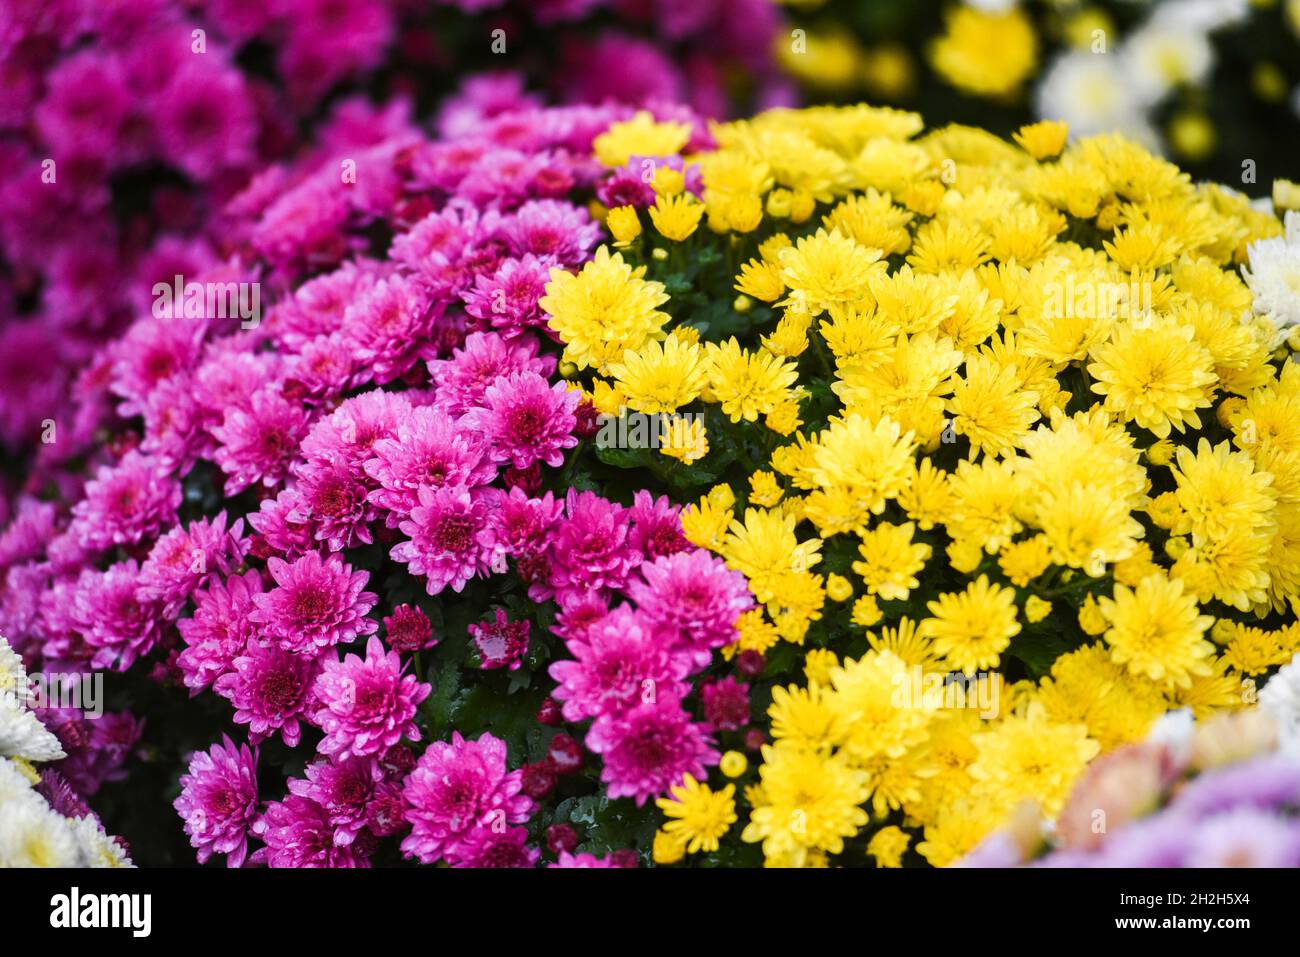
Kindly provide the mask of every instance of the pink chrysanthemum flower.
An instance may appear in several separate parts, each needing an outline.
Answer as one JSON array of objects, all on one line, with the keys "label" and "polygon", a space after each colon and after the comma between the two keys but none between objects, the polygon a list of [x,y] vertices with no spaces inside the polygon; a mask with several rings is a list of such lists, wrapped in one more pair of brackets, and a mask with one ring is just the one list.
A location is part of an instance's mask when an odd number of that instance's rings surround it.
[{"label": "pink chrysanthemum flower", "polygon": [[700,691],[704,715],[707,721],[714,729],[727,730],[738,730],[750,722],[750,706],[749,689],[747,685],[729,675],[720,680],[708,682],[702,685]]},{"label": "pink chrysanthemum flower", "polygon": [[248,541],[243,535],[243,520],[238,518],[228,530],[226,512],[222,511],[213,519],[202,518],[191,522],[185,527],[177,526],[156,541],[140,571],[140,592],[142,597],[161,602],[169,617],[173,617],[175,613],[194,590],[204,584],[212,574],[226,574],[241,561],[248,549]]},{"label": "pink chrysanthemum flower", "polygon": [[608,613],[603,619],[584,628],[582,639],[569,639],[566,646],[575,660],[554,662],[548,672],[559,683],[552,695],[563,703],[562,712],[566,720],[574,722],[606,715],[617,715],[661,697],[679,700],[690,690],[684,679],[692,671],[690,657],[670,651],[670,643],[652,623],[625,604]]},{"label": "pink chrysanthemum flower", "polygon": [[253,160],[257,129],[255,109],[242,75],[238,70],[219,65],[210,57],[189,57],[150,106],[150,113],[158,133],[157,140],[166,158],[197,180],[207,180],[223,169],[247,165]]},{"label": "pink chrysanthemum flower", "polygon": [[511,670],[517,670],[528,647],[530,624],[526,619],[510,622],[504,610],[497,607],[494,617],[468,626],[468,631],[478,653],[481,669],[488,670],[505,667]]},{"label": "pink chrysanthemum flower", "polygon": [[220,425],[227,414],[234,409],[251,410],[253,396],[264,388],[281,393],[280,376],[283,359],[278,353],[261,353],[254,355],[239,351],[214,350],[210,353],[198,367],[193,376],[192,386],[204,425],[210,430]]},{"label": "pink chrysanthemum flower", "polygon": [[402,852],[427,864],[454,857],[471,830],[526,822],[533,809],[533,801],[521,792],[522,770],[506,771],[507,753],[504,741],[486,733],[476,740],[468,741],[454,731],[450,742],[432,742],[406,780],[404,788],[412,830],[402,843]]},{"label": "pink chrysanthemum flower", "polygon": [[118,409],[121,415],[127,417],[142,413],[148,395],[161,383],[175,374],[193,369],[198,363],[207,329],[207,320],[182,318],[160,319],[149,317],[135,322],[112,348],[113,364],[112,392],[123,399]]},{"label": "pink chrysanthemum flower", "polygon": [[95,667],[111,667],[124,672],[141,656],[149,653],[157,643],[161,635],[163,609],[159,603],[142,598],[140,594],[138,565],[133,559],[114,564],[105,572],[89,570],[82,573],[73,596],[72,614],[87,645],[94,650],[92,662]]},{"label": "pink chrysanthemum flower", "polygon": [[13,516],[0,535],[0,568],[8,568],[38,557],[43,554],[48,543],[55,536],[55,505],[24,495],[20,500]]},{"label": "pink chrysanthemum flower", "polygon": [[364,296],[350,305],[344,314],[341,334],[355,344],[362,367],[377,384],[384,384],[403,374],[421,358],[431,358],[433,354],[429,343],[433,324],[433,310],[415,283],[400,276],[393,276],[380,282]]},{"label": "pink chrysanthemum flower", "polygon": [[527,844],[528,830],[524,827],[513,827],[502,830],[481,827],[472,830],[460,844],[457,850],[453,866],[461,868],[534,868],[540,858],[540,850]]},{"label": "pink chrysanthemum flower", "polygon": [[284,369],[286,388],[303,396],[318,400],[329,398],[342,394],[360,383],[363,379],[355,345],[340,333],[316,336],[304,343],[299,353],[291,358]]},{"label": "pink chrysanthemum flower", "polygon": [[549,384],[537,373],[524,372],[500,378],[485,389],[482,407],[466,414],[462,423],[482,432],[489,441],[491,458],[498,463],[510,462],[516,469],[524,469],[539,461],[554,468],[564,463],[564,450],[576,446],[578,441],[573,432],[576,425],[575,411],[581,397],[581,392],[570,390],[565,383]]},{"label": "pink chrysanthemum flower", "polygon": [[627,592],[646,617],[672,635],[694,654],[700,668],[708,665],[710,651],[736,640],[736,619],[755,604],[743,574],[726,567],[723,561],[705,551],[693,549],[643,563],[639,570],[641,578],[634,577],[628,584]]},{"label": "pink chrysanthemum flower", "polygon": [[360,299],[372,289],[377,280],[375,270],[349,262],[333,271],[309,280],[296,289],[291,297],[277,304],[268,317],[269,329],[281,344],[295,351],[301,351],[307,342],[322,336],[328,336],[339,331],[344,312],[351,303]]},{"label": "pink chrysanthemum flower", "polygon": [[433,638],[431,621],[421,609],[407,604],[400,604],[394,608],[392,615],[383,618],[386,640],[391,648],[400,653],[413,653],[437,644],[437,640]]},{"label": "pink chrysanthemum flower", "polygon": [[236,723],[249,725],[250,738],[255,744],[277,732],[288,747],[297,747],[301,737],[300,721],[314,704],[312,689],[320,667],[319,660],[311,656],[294,654],[275,646],[252,642],[232,663],[233,671],[215,679],[214,691],[231,701],[236,710],[234,717]]},{"label": "pink chrysanthemum flower", "polygon": [[374,841],[359,836],[343,844],[335,840],[336,829],[328,812],[313,800],[291,793],[281,802],[269,802],[265,813],[253,826],[253,833],[266,844],[250,856],[250,862],[274,868],[348,868],[369,866],[369,857]]},{"label": "pink chrysanthemum flower", "polygon": [[197,853],[198,863],[204,863],[215,853],[226,855],[227,867],[240,868],[246,859],[248,831],[257,813],[257,751],[246,745],[238,748],[227,735],[221,743],[215,744],[206,752],[195,752],[189,761],[188,773],[180,777],[181,793],[173,805],[184,821],[184,829]]},{"label": "pink chrysanthemum flower", "polygon": [[597,593],[574,592],[561,597],[560,610],[552,630],[567,642],[586,641],[591,629],[600,625],[609,613],[609,604],[605,597]]},{"label": "pink chrysanthemum flower", "polygon": [[249,617],[255,606],[252,597],[262,591],[262,580],[259,571],[251,570],[241,575],[233,575],[224,582],[217,581],[194,594],[195,608],[191,617],[179,619],[177,626],[186,645],[177,658],[177,664],[183,674],[184,684],[195,693],[213,683],[216,679],[232,670],[234,659],[243,653],[256,634],[256,627]]},{"label": "pink chrysanthemum flower", "polygon": [[287,783],[289,793],[311,799],[324,810],[334,828],[334,843],[338,846],[348,846],[368,823],[369,805],[384,777],[383,772],[372,758],[354,758],[338,761],[326,760],[310,762],[305,769],[306,779],[290,778]]},{"label": "pink chrysanthemum flower", "polygon": [[550,265],[530,253],[520,258],[505,259],[492,274],[477,276],[474,288],[462,294],[466,312],[484,321],[506,338],[517,336],[527,329],[544,326],[547,318],[537,302],[545,295],[545,288],[549,280]]},{"label": "pink chrysanthemum flower", "polygon": [[585,261],[601,235],[600,225],[593,222],[586,210],[564,201],[543,199],[524,203],[503,225],[502,231],[511,253],[517,256],[531,254],[547,261],[552,265],[569,266]]},{"label": "pink chrysanthemum flower", "polygon": [[586,737],[586,746],[604,758],[601,780],[607,783],[609,798],[632,797],[639,807],[649,799],[662,794],[688,774],[699,780],[704,779],[706,765],[716,763],[719,757],[712,740],[700,725],[694,723],[676,698],[661,694],[654,702],[642,704],[616,717],[608,716],[597,719]]},{"label": "pink chrysanthemum flower", "polygon": [[267,559],[267,568],[277,587],[254,596],[255,609],[249,616],[265,636],[274,640],[286,651],[311,655],[323,648],[375,633],[378,623],[365,616],[377,602],[377,595],[363,590],[369,579],[368,571],[355,571],[335,554],[324,560],[318,552],[308,552],[291,563],[274,557]]},{"label": "pink chrysanthemum flower", "polygon": [[210,456],[212,441],[203,429],[204,414],[194,395],[194,386],[190,376],[182,373],[165,380],[153,389],[144,401],[142,412],[145,424],[145,435],[140,447],[142,451],[154,457],[165,466],[182,474],[187,473],[199,456]]},{"label": "pink chrysanthemum flower", "polygon": [[364,462],[373,456],[374,446],[380,441],[397,435],[399,424],[411,416],[412,400],[407,394],[374,390],[346,400],[327,417],[316,423],[302,442],[301,455],[308,462],[343,461],[360,477],[364,474]]},{"label": "pink chrysanthemum flower", "polygon": [[455,351],[451,359],[430,361],[428,365],[431,377],[438,387],[437,405],[453,416],[458,416],[481,404],[487,387],[500,378],[514,372],[531,371],[548,378],[555,368],[555,357],[538,355],[538,342],[532,335],[520,336],[508,342],[499,336],[475,332],[466,338],[464,345]]},{"label": "pink chrysanthemum flower", "polygon": [[284,489],[274,498],[261,501],[258,512],[249,514],[248,519],[253,529],[260,534],[266,547],[273,552],[290,559],[295,558],[315,547],[311,526],[292,521],[290,517],[298,508],[298,492],[292,489]]},{"label": "pink chrysanthemum flower", "polygon": [[316,680],[315,693],[320,706],[314,719],[326,734],[317,750],[342,760],[352,756],[380,755],[403,739],[418,741],[421,735],[413,720],[418,705],[429,695],[431,688],[411,674],[403,676],[400,655],[395,651],[386,652],[378,638],[372,636],[367,643],[365,660],[354,654],[348,654],[340,661],[325,660],[322,672]]},{"label": "pink chrysanthemum flower", "polygon": [[333,552],[374,542],[369,523],[377,517],[378,510],[368,498],[369,490],[359,479],[354,470],[341,460],[322,462],[317,459],[299,468],[293,507],[287,514],[288,521],[310,528],[314,540],[325,543]]},{"label": "pink chrysanthemum flower", "polygon": [[631,571],[641,560],[641,555],[627,543],[628,529],[626,509],[592,492],[569,489],[566,500],[566,516],[557,526],[552,539],[550,553],[553,564],[550,586],[559,593],[578,590],[622,589]]},{"label": "pink chrysanthemum flower", "polygon": [[388,527],[396,527],[419,503],[419,488],[424,487],[464,486],[471,487],[488,484],[496,475],[497,469],[491,462],[485,461],[483,445],[441,410],[428,406],[414,408],[408,417],[398,425],[396,436],[375,441],[372,458],[365,462],[365,471],[380,487],[369,493],[373,502],[390,513],[387,517]]},{"label": "pink chrysanthemum flower", "polygon": [[155,534],[161,526],[175,521],[181,500],[181,485],[160,462],[133,450],[115,465],[100,467],[94,479],[86,484],[85,497],[72,508],[73,522],[76,533],[85,547],[99,551],[115,545],[135,544]]},{"label": "pink chrysanthemum flower", "polygon": [[425,575],[428,594],[437,595],[449,586],[458,594],[472,578],[506,571],[505,550],[498,537],[495,506],[501,495],[495,490],[473,490],[460,486],[437,488],[421,487],[418,494],[420,504],[411,510],[410,519],[400,522],[399,529],[410,538],[394,546],[390,553],[393,560],[406,564],[411,575]]},{"label": "pink chrysanthemum flower", "polygon": [[219,444],[215,452],[215,461],[226,474],[225,493],[230,497],[259,482],[268,487],[276,485],[286,476],[289,465],[308,429],[309,413],[298,403],[287,401],[275,388],[264,388],[253,395],[247,409],[237,407],[229,410],[220,425],[213,428],[212,432]]},{"label": "pink chrysanthemum flower", "polygon": [[641,490],[635,494],[630,511],[632,526],[629,536],[629,544],[642,554],[644,560],[648,561],[687,550],[692,547],[682,531],[679,514],[681,509],[672,503],[666,495],[656,499],[649,491]]}]

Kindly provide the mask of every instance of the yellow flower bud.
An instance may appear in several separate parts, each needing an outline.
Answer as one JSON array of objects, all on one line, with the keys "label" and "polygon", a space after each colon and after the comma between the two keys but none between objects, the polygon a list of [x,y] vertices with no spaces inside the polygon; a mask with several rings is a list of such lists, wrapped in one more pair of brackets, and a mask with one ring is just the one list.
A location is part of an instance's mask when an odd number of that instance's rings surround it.
[{"label": "yellow flower bud", "polygon": [[744,754],[735,750],[729,750],[722,755],[719,765],[719,769],[726,777],[737,778],[744,774],[748,767],[748,760]]}]

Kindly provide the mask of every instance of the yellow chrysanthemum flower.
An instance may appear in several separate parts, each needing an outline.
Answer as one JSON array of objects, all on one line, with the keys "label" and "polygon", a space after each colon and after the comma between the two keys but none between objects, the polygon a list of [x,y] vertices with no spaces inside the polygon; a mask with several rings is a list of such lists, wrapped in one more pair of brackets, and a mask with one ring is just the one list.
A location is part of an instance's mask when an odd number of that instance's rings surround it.
[{"label": "yellow chrysanthemum flower", "polygon": [[610,364],[607,371],[616,381],[630,408],[643,413],[661,413],[674,412],[697,398],[708,384],[708,371],[704,348],[698,344],[687,342],[674,334],[661,341],[649,340],[637,351],[625,351],[622,361]]},{"label": "yellow chrysanthemum flower", "polygon": [[931,546],[922,542],[913,542],[914,524],[909,522],[902,525],[883,523],[862,535],[859,550],[862,559],[853,563],[852,568],[863,580],[869,593],[887,600],[906,600],[911,590],[920,584],[916,576],[922,569],[932,553]]},{"label": "yellow chrysanthemum flower", "polygon": [[577,275],[555,267],[539,305],[549,316],[548,326],[565,341],[564,357],[581,369],[592,367],[603,373],[610,362],[620,360],[627,350],[639,350],[648,340],[664,338],[663,325],[670,317],[656,308],[669,300],[662,283],[644,279],[645,267],[632,267],[623,260],[621,253],[611,254],[603,245]]},{"label": "yellow chrysanthemum flower", "polygon": [[921,622],[921,633],[934,641],[935,650],[951,668],[970,674],[997,666],[1000,654],[1021,629],[1017,616],[1014,590],[990,583],[987,576],[982,575],[961,592],[941,594],[937,600],[926,603],[932,617]]},{"label": "yellow chrysanthemum flower", "polygon": [[670,788],[670,798],[656,798],[656,806],[670,819],[663,825],[663,830],[684,844],[687,853],[713,852],[718,850],[720,840],[737,820],[733,796],[735,789],[730,783],[716,793],[687,773],[680,784]]},{"label": "yellow chrysanthemum flower", "polygon": [[1104,637],[1116,662],[1126,666],[1130,672],[1173,686],[1186,686],[1193,676],[1209,673],[1214,646],[1202,637],[1213,622],[1213,617],[1198,614],[1195,596],[1186,593],[1182,582],[1154,574],[1145,579],[1134,590],[1122,585],[1116,586],[1113,598],[1102,597],[1097,603],[1107,625]]}]

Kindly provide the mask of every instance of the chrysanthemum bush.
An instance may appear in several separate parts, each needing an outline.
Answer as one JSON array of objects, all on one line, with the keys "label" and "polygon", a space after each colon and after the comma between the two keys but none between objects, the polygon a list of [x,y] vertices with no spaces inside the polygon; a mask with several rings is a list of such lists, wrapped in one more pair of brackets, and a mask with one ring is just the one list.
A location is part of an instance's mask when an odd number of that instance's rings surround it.
[{"label": "chrysanthemum bush", "polygon": [[279,866],[622,864],[952,864],[1029,803],[1053,819],[1092,760],[1148,735],[1165,713],[1239,711],[1300,646],[1292,605],[1300,575],[1295,370],[1284,344],[1297,315],[1300,234],[1227,188],[1201,185],[1119,136],[1067,141],[1060,125],[1024,128],[1013,145],[969,127],[924,132],[919,115],[864,106],[776,112],[712,127],[686,107],[608,107],[507,111],[442,142],[405,133],[357,156],[355,183],[332,164],[294,171],[292,189],[252,190],[236,204],[229,275],[268,289],[263,323],[143,317],[98,357],[72,409],[78,444],[36,470],[1,541],[0,627],[34,670],[108,669],[109,695],[140,739],[95,803],[143,863],[174,860],[179,836],[200,861]]},{"label": "chrysanthemum bush", "polygon": [[[141,715],[126,780],[102,798],[166,860],[168,842],[142,821],[173,804],[197,859],[282,866],[347,866],[406,859],[458,865],[609,865],[647,858],[658,812],[649,802],[718,761],[716,713],[733,697],[700,692],[718,649],[736,641],[735,617],[753,603],[741,574],[686,542],[674,504],[626,481],[598,482],[589,443],[597,428],[595,409],[555,374],[557,354],[540,301],[547,283],[586,262],[603,234],[584,203],[642,186],[639,169],[625,164],[612,177],[592,153],[592,140],[617,121],[652,130],[654,119],[614,106],[512,112],[445,143],[404,135],[358,155],[355,182],[330,162],[275,196],[256,189],[239,201],[247,216],[224,225],[241,251],[224,265],[233,279],[263,283],[271,305],[261,324],[243,329],[237,319],[142,317],[93,361],[95,392],[78,396],[69,414],[85,427],[56,441],[78,443],[54,463],[40,462],[3,535],[3,630],[35,670],[64,673],[106,668],[109,694]],[[663,111],[697,149],[711,145],[704,123],[685,107]]]},{"label": "chrysanthemum bush", "polygon": [[692,783],[664,808],[675,819],[655,845],[659,861],[681,858],[684,834],[723,839],[723,860],[753,841],[771,865],[954,863],[1026,800],[1053,819],[1090,761],[1146,735],[1163,714],[1184,708],[1199,716],[1251,707],[1259,684],[1300,649],[1294,606],[1299,581],[1295,400],[1300,378],[1286,342],[1296,318],[1300,228],[1220,185],[1195,185],[1174,166],[1117,135],[1068,140],[1061,123],[1023,128],[1012,143],[964,126],[924,132],[919,115],[860,106],[773,112],[713,129],[717,149],[692,153],[680,124],[619,124],[596,144],[612,162],[651,153],[652,189],[607,215],[616,243],[574,276],[555,276],[542,303],[566,344],[564,368],[603,413],[665,415],[685,440],[657,449],[598,450],[602,460],[657,477],[677,499],[698,498],[681,516],[687,538],[746,576],[757,606],[740,614],[738,642],[723,651],[749,683],[752,723],[743,739],[761,751],[728,755],[711,796]]}]

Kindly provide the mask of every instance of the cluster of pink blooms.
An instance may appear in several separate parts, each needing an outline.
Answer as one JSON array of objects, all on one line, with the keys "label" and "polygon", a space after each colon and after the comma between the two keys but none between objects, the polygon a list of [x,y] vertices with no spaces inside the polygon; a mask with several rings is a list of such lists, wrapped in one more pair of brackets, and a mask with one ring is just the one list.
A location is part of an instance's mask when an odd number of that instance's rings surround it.
[{"label": "cluster of pink blooms", "polygon": [[[457,136],[489,117],[538,101],[529,86],[567,102],[681,100],[711,115],[729,112],[720,63],[728,60],[765,79],[759,95],[769,104],[789,97],[768,60],[778,23],[767,0],[448,0],[432,5],[402,0],[15,0],[0,5],[0,162],[7,171],[0,188],[0,445],[49,455],[63,422],[57,413],[70,389],[83,398],[96,390],[102,369],[87,368],[100,344],[115,339],[134,316],[151,308],[153,285],[180,277],[200,283],[237,279],[224,267],[234,245],[219,225],[223,206],[251,182],[253,195],[282,192],[291,174],[275,161],[300,153],[301,130],[312,129],[313,161],[355,154],[409,126],[413,112],[446,93],[454,76],[461,90],[442,105],[437,122],[444,135]],[[537,280],[537,264],[524,259],[494,281],[522,295]],[[292,209],[281,209],[265,228],[282,244],[293,244]],[[316,342],[301,364],[326,366],[335,353],[329,345]],[[614,26],[577,30],[577,21],[597,15]],[[385,292],[391,308],[400,309],[402,285]],[[363,91],[383,90],[383,107],[371,106]],[[479,191],[493,188],[492,174],[480,174]],[[549,29],[561,31],[562,49],[548,35]],[[459,62],[473,50],[475,63]]]},{"label": "cluster of pink blooms", "polygon": [[[23,494],[0,538],[0,628],[33,666],[149,669],[158,682],[228,701],[229,731],[247,734],[192,755],[175,806],[199,858],[284,866],[364,866],[388,837],[411,859],[463,866],[532,866],[541,859],[526,824],[558,777],[581,769],[584,749],[571,734],[554,732],[544,760],[511,768],[505,742],[489,733],[424,743],[417,717],[432,688],[411,665],[443,638],[415,603],[388,605],[380,594],[408,575],[430,596],[458,595],[476,580],[515,575],[534,604],[554,603],[554,625],[541,630],[497,607],[467,630],[479,668],[516,670],[534,642],[553,643],[555,688],[538,725],[580,724],[608,796],[643,803],[719,759],[712,735],[749,706],[743,684],[705,685],[697,719],[685,700],[716,649],[735,640],[735,618],[752,603],[743,577],[684,540],[675,505],[643,491],[625,506],[555,480],[571,449],[596,430],[595,411],[554,374],[557,359],[537,302],[552,269],[578,269],[601,239],[601,229],[571,197],[607,188],[609,176],[590,156],[592,138],[631,109],[611,106],[507,110],[451,140],[428,141],[404,129],[357,154],[351,179],[332,162],[261,178],[233,200],[236,251],[219,265],[224,274],[270,289],[264,320],[246,329],[235,319],[142,317],[92,358],[66,415],[62,455],[42,460],[33,475],[45,495]],[[258,789],[258,758],[269,740],[311,752],[301,776],[287,779],[282,799],[265,801]],[[562,827],[549,843],[561,866],[609,865],[625,858],[572,854],[576,844]],[[705,136],[698,116],[681,106],[661,115],[686,120]]]}]

